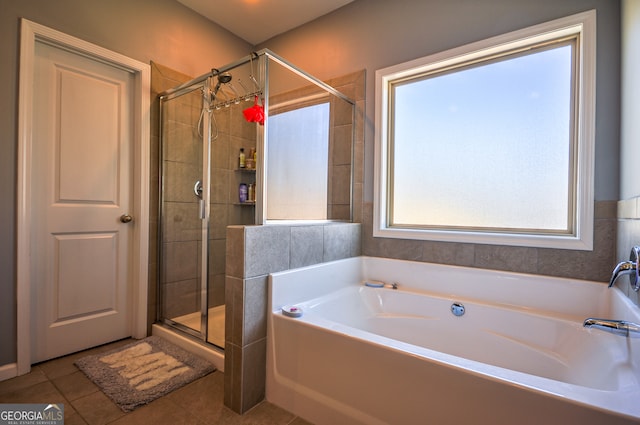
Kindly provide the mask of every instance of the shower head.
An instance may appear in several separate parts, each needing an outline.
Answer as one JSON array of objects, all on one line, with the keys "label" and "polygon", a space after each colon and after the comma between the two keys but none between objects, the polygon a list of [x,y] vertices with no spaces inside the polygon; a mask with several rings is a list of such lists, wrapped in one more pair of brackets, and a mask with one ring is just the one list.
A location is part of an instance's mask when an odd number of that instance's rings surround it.
[{"label": "shower head", "polygon": [[217,77],[218,81],[215,87],[213,92],[214,96],[217,94],[222,84],[228,84],[232,80],[232,76],[231,74],[227,72],[222,72],[224,73],[218,73]]},{"label": "shower head", "polygon": [[222,84],[226,84],[230,82],[232,80],[232,76],[231,74],[227,72],[223,72],[223,73],[218,74],[218,82]]}]

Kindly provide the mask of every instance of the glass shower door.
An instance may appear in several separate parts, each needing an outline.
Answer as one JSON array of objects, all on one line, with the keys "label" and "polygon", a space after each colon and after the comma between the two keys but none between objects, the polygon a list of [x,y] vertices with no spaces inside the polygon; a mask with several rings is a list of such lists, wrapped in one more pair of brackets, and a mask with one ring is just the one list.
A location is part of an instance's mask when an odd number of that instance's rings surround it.
[{"label": "glass shower door", "polygon": [[209,209],[208,204],[210,180],[209,159],[209,125],[207,81],[160,99],[161,145],[161,186],[159,203],[160,207],[160,237],[159,258],[161,320],[165,323],[202,339],[207,336],[208,217]]}]

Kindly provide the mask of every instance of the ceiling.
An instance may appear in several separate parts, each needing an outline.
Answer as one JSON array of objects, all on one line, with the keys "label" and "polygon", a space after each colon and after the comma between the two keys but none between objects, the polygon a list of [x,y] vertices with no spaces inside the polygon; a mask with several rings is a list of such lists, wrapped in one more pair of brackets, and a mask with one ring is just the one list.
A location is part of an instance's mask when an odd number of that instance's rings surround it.
[{"label": "ceiling", "polygon": [[177,0],[181,3],[240,37],[253,45],[256,45],[277,35],[304,24],[343,6],[354,0]]}]

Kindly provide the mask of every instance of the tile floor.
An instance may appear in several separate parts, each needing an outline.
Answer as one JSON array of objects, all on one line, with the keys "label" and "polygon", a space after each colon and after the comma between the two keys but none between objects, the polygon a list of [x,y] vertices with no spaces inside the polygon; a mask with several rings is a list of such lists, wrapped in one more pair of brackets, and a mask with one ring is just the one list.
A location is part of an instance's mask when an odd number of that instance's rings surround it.
[{"label": "tile floor", "polygon": [[129,413],[124,413],[109,399],[74,365],[74,361],[86,355],[106,351],[133,342],[129,339],[34,365],[30,373],[25,375],[0,382],[0,403],[64,403],[65,425],[85,424],[90,425],[143,425],[147,424],[160,425],[205,425],[209,424],[240,425],[312,425],[306,421],[266,401],[261,403],[243,415],[238,415],[223,405],[224,376],[222,372],[216,371]]}]

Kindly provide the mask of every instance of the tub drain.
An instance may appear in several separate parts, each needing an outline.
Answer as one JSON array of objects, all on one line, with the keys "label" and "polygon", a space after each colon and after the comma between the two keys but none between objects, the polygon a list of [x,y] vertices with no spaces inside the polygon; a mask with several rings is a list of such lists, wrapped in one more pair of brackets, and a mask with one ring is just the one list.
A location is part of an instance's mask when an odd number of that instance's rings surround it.
[{"label": "tub drain", "polygon": [[459,317],[460,316],[464,315],[465,311],[465,308],[463,304],[456,302],[454,302],[451,306],[451,311],[454,315]]}]

